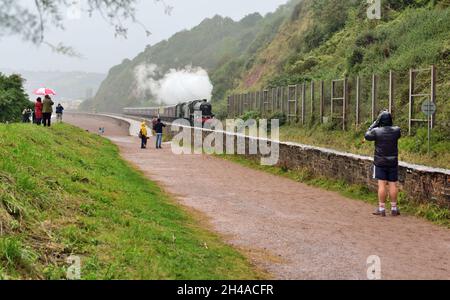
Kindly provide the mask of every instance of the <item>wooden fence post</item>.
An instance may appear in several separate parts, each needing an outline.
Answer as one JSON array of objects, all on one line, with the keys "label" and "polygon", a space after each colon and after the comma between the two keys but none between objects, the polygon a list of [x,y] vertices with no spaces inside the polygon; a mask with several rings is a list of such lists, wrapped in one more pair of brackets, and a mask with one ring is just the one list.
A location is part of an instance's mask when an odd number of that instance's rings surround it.
[{"label": "wooden fence post", "polygon": [[324,112],[324,83],[323,79],[320,83],[320,123],[323,124]]},{"label": "wooden fence post", "polygon": [[348,94],[348,80],[346,77],[343,82],[343,110],[342,117],[343,123],[342,127],[344,131],[346,130],[347,112]]},{"label": "wooden fence post", "polygon": [[335,90],[335,83],[334,79],[331,83],[331,110],[330,121],[333,122],[334,114],[334,101],[333,101]]},{"label": "wooden fence post", "polygon": [[311,112],[310,121],[311,119],[311,124],[315,123],[314,122],[315,102],[314,104],[315,96],[315,86],[314,81],[311,81]]},{"label": "wooden fence post", "polygon": [[392,70],[390,70],[389,73],[389,111],[392,115],[393,114],[394,104],[394,75]]},{"label": "wooden fence post", "polygon": [[377,77],[374,73],[372,76],[372,98],[371,96],[372,103],[371,107],[372,113],[371,111],[372,117],[372,122],[375,121],[376,117],[376,107],[377,89]]},{"label": "wooden fence post", "polygon": [[409,135],[413,134],[412,133],[412,126],[413,108],[413,96],[414,90],[413,92],[414,86],[414,74],[413,69],[410,69],[409,91],[409,115],[408,119]]},{"label": "wooden fence post", "polygon": [[[434,65],[432,65],[431,70],[431,97],[430,101],[434,103],[436,103],[436,83],[437,77],[436,66]],[[435,115],[432,115],[431,118],[431,129],[435,128],[434,127],[435,121]]]},{"label": "wooden fence post", "polygon": [[301,110],[302,125],[306,124],[305,123],[305,112],[306,106],[305,108],[306,92],[306,82],[303,82],[302,87],[302,112]]},{"label": "wooden fence post", "polygon": [[356,126],[359,126],[360,122],[360,76],[357,76],[356,81],[356,113],[355,120]]}]

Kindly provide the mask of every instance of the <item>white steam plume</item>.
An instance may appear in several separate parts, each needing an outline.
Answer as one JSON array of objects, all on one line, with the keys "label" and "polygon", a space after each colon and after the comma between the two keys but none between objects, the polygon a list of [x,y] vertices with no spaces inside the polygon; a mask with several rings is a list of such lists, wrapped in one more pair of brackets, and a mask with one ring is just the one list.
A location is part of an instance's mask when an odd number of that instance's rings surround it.
[{"label": "white steam plume", "polygon": [[136,85],[136,96],[140,97],[144,97],[152,88],[154,83],[154,81],[153,77],[157,75],[157,71],[158,69],[157,65],[153,64],[148,65],[146,64],[140,64],[142,65],[138,65],[134,70],[134,73]]},{"label": "white steam plume", "polygon": [[139,96],[143,96],[150,92],[156,99],[159,103],[167,105],[173,105],[191,100],[204,99],[210,100],[212,95],[213,86],[209,78],[207,71],[199,67],[186,66],[184,69],[171,69],[160,79],[154,79],[159,75],[157,66],[153,64],[147,65],[140,65],[135,68],[135,76],[137,87],[137,92]]}]

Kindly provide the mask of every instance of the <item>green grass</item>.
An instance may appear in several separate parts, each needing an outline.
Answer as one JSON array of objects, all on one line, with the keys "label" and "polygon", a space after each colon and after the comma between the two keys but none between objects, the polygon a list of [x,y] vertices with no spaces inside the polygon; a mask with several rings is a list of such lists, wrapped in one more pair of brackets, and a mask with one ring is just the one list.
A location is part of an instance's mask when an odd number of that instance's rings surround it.
[{"label": "green grass", "polygon": [[71,255],[81,256],[82,279],[248,279],[263,278],[267,275],[255,269],[239,251],[223,243],[222,239],[201,226],[201,216],[188,212],[175,203],[167,194],[120,158],[117,147],[107,140],[67,125],[58,125],[50,129],[29,125],[0,125],[0,279],[64,279],[68,265],[65,260]]},{"label": "green grass", "polygon": [[[264,166],[260,164],[258,160],[252,159],[244,156],[230,155],[221,155],[220,157],[247,167],[284,177],[313,186],[340,193],[342,195],[349,198],[366,202],[375,206],[378,204],[377,194],[369,190],[366,186],[358,185],[350,185],[341,180],[335,180],[328,178],[313,175],[312,173],[305,169],[292,170],[277,166]],[[399,205],[404,213],[426,219],[436,224],[450,228],[450,210],[439,207],[433,204],[421,204],[410,202],[402,192],[399,196]]]},{"label": "green grass", "polygon": [[[350,131],[330,130],[325,126],[316,126],[312,128],[306,128],[298,126],[284,126],[280,128],[280,140],[300,143],[330,148],[341,151],[362,155],[373,156],[374,150],[374,144],[370,142],[364,142],[364,135],[366,127],[362,126],[360,129]],[[436,131],[432,133],[431,150],[431,155],[428,155],[427,142],[427,129],[419,129],[415,136],[407,136],[407,132],[403,131],[403,136],[399,143],[399,156],[400,160],[405,162],[430,166],[450,169],[450,141],[442,134]]]}]

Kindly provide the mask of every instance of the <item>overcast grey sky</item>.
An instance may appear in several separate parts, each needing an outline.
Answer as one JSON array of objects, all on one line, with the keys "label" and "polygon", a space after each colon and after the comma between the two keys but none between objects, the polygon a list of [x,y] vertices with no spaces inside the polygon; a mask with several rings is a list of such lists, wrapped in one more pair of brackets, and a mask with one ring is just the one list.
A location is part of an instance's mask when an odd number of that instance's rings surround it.
[{"label": "overcast grey sky", "polygon": [[47,70],[100,72],[105,73],[114,65],[118,64],[125,58],[133,58],[149,44],[154,44],[169,37],[180,30],[189,29],[198,24],[205,18],[213,16],[217,14],[230,17],[237,21],[249,13],[258,12],[264,14],[274,11],[278,6],[287,2],[287,0],[165,0],[167,4],[172,5],[174,9],[171,16],[164,14],[164,7],[153,0],[139,0],[137,18],[154,34],[148,38],[140,25],[130,24],[129,29],[128,39],[114,38],[114,30],[101,18],[95,15],[92,19],[83,14],[79,20],[67,20],[65,32],[54,30],[46,33],[46,39],[55,45],[59,42],[72,46],[85,57],[81,59],[68,57],[53,53],[47,46],[38,47],[23,41],[18,37],[4,37],[0,39],[0,68],[10,68],[16,70],[23,70],[40,71]]}]

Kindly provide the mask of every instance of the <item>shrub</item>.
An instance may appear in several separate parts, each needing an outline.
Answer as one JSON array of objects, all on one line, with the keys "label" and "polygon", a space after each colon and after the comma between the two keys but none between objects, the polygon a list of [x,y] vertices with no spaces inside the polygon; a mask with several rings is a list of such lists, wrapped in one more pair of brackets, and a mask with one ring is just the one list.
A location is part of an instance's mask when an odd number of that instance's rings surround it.
[{"label": "shrub", "polygon": [[279,121],[279,125],[280,127],[285,125],[287,121],[287,117],[284,113],[278,112],[273,112],[268,118],[269,121],[278,119]]},{"label": "shrub", "polygon": [[364,58],[364,52],[362,49],[358,48],[357,48],[353,50],[353,52],[347,60],[348,67],[350,70],[354,68],[355,66],[360,64],[363,62]]},{"label": "shrub", "polygon": [[319,62],[316,57],[311,56],[301,60],[295,62],[291,67],[291,72],[296,73],[304,73],[309,71],[314,67],[319,64]]},{"label": "shrub", "polygon": [[356,38],[355,45],[358,47],[365,47],[370,45],[376,43],[378,39],[377,38],[373,32],[366,32]]},{"label": "shrub", "polygon": [[257,111],[247,111],[241,118],[245,121],[254,119],[253,120],[259,121],[260,117],[261,119],[261,114]]}]

